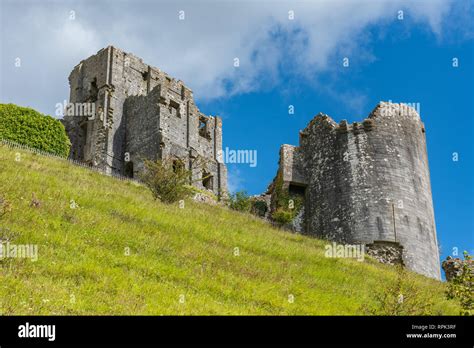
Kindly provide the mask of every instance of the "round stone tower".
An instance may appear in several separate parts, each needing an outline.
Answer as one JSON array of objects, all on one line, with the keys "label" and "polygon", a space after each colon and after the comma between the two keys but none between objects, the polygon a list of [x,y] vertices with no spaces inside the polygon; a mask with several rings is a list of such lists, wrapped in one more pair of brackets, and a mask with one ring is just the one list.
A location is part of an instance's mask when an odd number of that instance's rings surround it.
[{"label": "round stone tower", "polygon": [[439,255],[434,217],[424,126],[416,110],[405,105],[381,102],[363,122],[350,124],[344,121],[337,124],[329,116],[320,114],[313,119],[301,134],[299,152],[303,158],[303,169],[306,183],[305,202],[305,233],[344,243],[374,245],[387,243],[401,246],[403,263],[412,271],[440,280]]}]

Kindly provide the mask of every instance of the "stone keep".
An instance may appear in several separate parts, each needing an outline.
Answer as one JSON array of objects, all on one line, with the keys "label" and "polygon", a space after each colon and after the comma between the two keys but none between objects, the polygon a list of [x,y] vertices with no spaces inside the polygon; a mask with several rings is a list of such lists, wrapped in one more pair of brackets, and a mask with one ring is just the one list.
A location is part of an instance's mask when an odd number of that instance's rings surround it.
[{"label": "stone keep", "polygon": [[[110,46],[101,50],[96,54],[82,61],[74,68],[69,77],[71,105],[91,103],[95,106],[95,118],[82,115],[66,115],[63,121],[72,144],[70,157],[102,169],[107,172],[135,177],[143,167],[143,159],[154,159],[172,158],[193,171],[193,184],[200,188],[210,190],[219,196],[226,191],[226,168],[222,161],[222,118],[207,116],[201,113],[195,104],[192,91],[181,82],[170,77],[160,70],[144,63],[140,58]],[[194,168],[192,163],[201,163]]]},{"label": "stone keep", "polygon": [[[369,249],[369,255],[379,246],[381,252],[400,249],[403,264],[413,271],[440,280],[440,266],[433,207],[424,126],[416,110],[405,105],[381,102],[362,123],[349,124],[344,120],[338,124],[325,114],[318,114],[300,134],[300,146],[282,145],[280,152],[280,162],[277,176],[282,186],[292,194],[299,194],[305,199],[295,229],[303,233],[343,243],[357,244],[364,243]],[[268,193],[274,203],[276,178]]]}]

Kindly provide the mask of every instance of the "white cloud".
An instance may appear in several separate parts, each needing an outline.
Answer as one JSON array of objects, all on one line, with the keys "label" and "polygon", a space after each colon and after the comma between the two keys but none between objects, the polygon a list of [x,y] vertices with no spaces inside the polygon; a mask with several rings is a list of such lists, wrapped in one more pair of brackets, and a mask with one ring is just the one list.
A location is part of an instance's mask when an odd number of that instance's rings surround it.
[{"label": "white cloud", "polygon": [[[1,100],[34,106],[44,112],[52,112],[55,104],[68,96],[67,77],[75,64],[107,45],[111,44],[142,57],[148,63],[159,67],[170,74],[185,81],[199,98],[216,98],[239,93],[245,93],[276,85],[282,74],[289,74],[311,81],[321,72],[333,69],[343,55],[367,63],[373,59],[369,48],[370,40],[364,31],[369,25],[386,23],[396,20],[397,10],[404,9],[406,15],[421,23],[427,23],[433,32],[440,33],[443,17],[449,10],[452,1],[438,0],[417,2],[400,0],[386,1],[274,1],[204,1],[153,2],[147,1],[111,1],[41,2],[1,0],[3,9],[1,21],[2,65]],[[18,56],[23,57],[24,64],[20,70],[13,67],[13,59]],[[178,10],[185,10],[186,19],[181,22],[178,18]],[[295,10],[295,21],[288,20],[288,10]],[[232,60],[239,57],[241,66],[235,69]],[[70,10],[75,10],[75,20],[69,20]]]}]

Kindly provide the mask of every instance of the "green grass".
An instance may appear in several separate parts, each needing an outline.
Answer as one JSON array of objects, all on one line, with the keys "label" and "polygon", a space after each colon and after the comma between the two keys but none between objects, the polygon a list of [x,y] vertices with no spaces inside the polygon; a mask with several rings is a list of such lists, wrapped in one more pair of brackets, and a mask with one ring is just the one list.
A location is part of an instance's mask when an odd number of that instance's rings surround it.
[{"label": "green grass", "polygon": [[[0,260],[0,312],[5,315],[95,314],[206,315],[216,314],[259,315],[357,315],[364,304],[373,305],[375,292],[396,279],[394,267],[382,265],[370,259],[360,262],[350,259],[333,259],[324,257],[324,241],[293,234],[275,229],[257,218],[222,208],[187,201],[183,210],[177,205],[166,205],[154,200],[147,189],[132,182],[124,182],[57,160],[0,145],[0,195],[11,202],[12,210],[0,219],[0,228],[12,231],[14,244],[38,244],[38,260],[12,258]],[[444,299],[445,284],[409,272],[408,278],[416,284],[421,296],[434,301],[435,314],[459,314],[457,305]],[[33,192],[41,203],[39,207],[30,207]],[[80,208],[71,209],[70,200],[76,201]],[[21,161],[15,161],[16,152],[21,154]],[[294,296],[294,303],[288,300],[290,295]]]}]

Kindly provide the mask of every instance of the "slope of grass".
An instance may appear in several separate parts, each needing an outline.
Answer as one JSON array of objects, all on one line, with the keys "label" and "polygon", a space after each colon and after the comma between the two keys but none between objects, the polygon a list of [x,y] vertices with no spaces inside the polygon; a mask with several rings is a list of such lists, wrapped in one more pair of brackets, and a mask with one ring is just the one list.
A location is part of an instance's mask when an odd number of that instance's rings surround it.
[{"label": "slope of grass", "polygon": [[[0,145],[0,194],[11,203],[11,211],[0,219],[0,233],[8,234],[14,244],[38,244],[38,260],[11,258],[0,260],[0,312],[5,315],[20,314],[149,314],[153,315],[196,314],[303,314],[360,314],[361,306],[374,304],[374,291],[395,280],[396,274],[393,268],[368,259],[364,262],[348,259],[324,258],[324,241],[276,230],[261,220],[220,207],[214,207],[187,201],[183,209],[177,205],[165,205],[153,200],[147,189],[132,182],[124,182],[72,165],[65,161],[45,157]],[[444,284],[409,272],[409,277],[420,290],[421,296],[434,300],[435,314],[459,314],[458,306],[443,299]],[[39,207],[31,206],[32,194],[39,200]],[[71,209],[71,201],[79,206]]]}]

